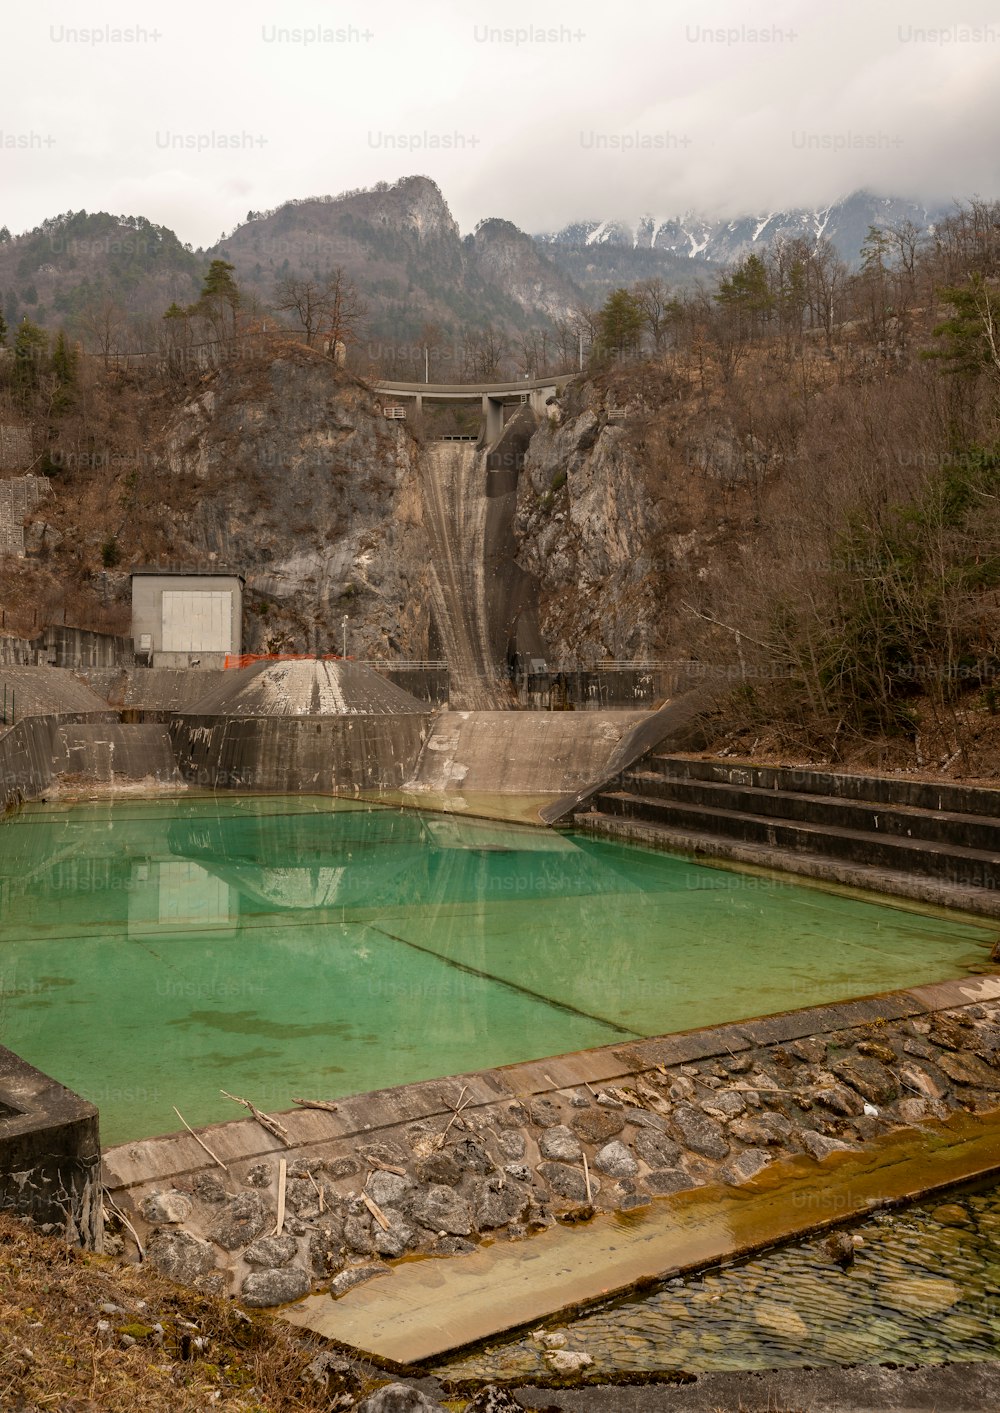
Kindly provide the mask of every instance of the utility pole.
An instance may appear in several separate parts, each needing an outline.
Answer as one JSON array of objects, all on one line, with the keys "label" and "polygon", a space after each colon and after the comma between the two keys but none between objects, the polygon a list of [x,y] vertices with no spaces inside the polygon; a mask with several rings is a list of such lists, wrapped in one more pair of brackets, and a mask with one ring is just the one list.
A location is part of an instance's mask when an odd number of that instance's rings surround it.
[{"label": "utility pole", "polygon": [[578,334],[579,344],[579,369],[582,373],[584,367],[583,346],[583,334],[581,329]]},{"label": "utility pole", "polygon": [[348,616],[344,615],[342,619],[343,641],[343,648],[342,655],[345,660],[347,658],[348,640]]},{"label": "utility pole", "polygon": [[425,384],[429,384],[429,351],[427,346],[424,347],[425,367]]}]

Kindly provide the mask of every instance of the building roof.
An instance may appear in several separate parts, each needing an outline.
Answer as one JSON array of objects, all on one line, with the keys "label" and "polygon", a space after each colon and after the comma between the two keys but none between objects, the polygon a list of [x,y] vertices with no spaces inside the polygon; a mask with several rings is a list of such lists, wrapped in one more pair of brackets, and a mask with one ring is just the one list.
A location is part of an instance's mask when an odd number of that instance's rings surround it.
[{"label": "building roof", "polygon": [[237,578],[245,586],[245,575],[236,569],[216,566],[204,567],[156,566],[140,566],[130,570],[130,578],[143,577],[162,577],[179,576],[195,578]]}]

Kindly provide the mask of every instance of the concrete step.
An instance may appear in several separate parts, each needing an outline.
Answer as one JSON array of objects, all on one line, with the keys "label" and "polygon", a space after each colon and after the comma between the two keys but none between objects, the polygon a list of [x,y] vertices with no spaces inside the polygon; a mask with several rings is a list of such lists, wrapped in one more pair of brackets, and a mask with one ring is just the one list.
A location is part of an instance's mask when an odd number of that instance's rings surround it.
[{"label": "concrete step", "polygon": [[819,796],[970,815],[982,815],[1000,819],[1000,789],[914,780],[897,776],[874,776],[796,767],[763,766],[749,762],[681,757],[663,753],[654,753],[644,759],[640,769],[672,780],[712,782]]},{"label": "concrete step", "polygon": [[744,812],[778,820],[830,826],[1000,853],[1000,818],[909,806],[891,806],[864,800],[840,799],[824,795],[738,784],[727,781],[671,778],[642,766],[627,772],[622,780],[625,790],[642,796],[682,804]]},{"label": "concrete step", "polygon": [[1000,852],[929,842],[822,823],[791,822],[737,810],[693,805],[620,790],[600,793],[593,802],[596,811],[661,825],[668,829],[714,834],[767,847],[845,859],[854,863],[930,876],[948,881],[956,887],[1000,887]]}]

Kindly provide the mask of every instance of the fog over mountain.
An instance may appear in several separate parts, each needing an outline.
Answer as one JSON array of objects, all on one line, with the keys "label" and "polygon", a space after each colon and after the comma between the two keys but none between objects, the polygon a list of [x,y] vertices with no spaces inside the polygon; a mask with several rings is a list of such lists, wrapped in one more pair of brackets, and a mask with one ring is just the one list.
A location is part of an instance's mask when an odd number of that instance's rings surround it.
[{"label": "fog over mountain", "polygon": [[280,12],[258,0],[231,11],[180,1],[168,9],[134,12],[111,0],[84,14],[68,0],[45,0],[4,15],[5,76],[0,115],[0,223],[18,233],[65,209],[139,212],[198,246],[209,247],[253,210],[271,209],[288,199],[393,181],[403,172],[427,172],[447,194],[460,231],[469,234],[484,215],[502,217],[529,231],[560,231],[575,222],[668,220],[685,211],[727,223],[751,213],[817,209],[853,190],[893,193],[926,206],[999,190],[994,76],[1000,49],[1000,17],[988,0],[967,0],[959,13],[941,0],[854,0],[823,8],[805,0],[646,3],[617,9],[589,1],[542,10],[515,0],[499,16],[462,10],[438,0],[413,8],[395,0],[364,8],[349,3],[332,15],[310,6]]}]

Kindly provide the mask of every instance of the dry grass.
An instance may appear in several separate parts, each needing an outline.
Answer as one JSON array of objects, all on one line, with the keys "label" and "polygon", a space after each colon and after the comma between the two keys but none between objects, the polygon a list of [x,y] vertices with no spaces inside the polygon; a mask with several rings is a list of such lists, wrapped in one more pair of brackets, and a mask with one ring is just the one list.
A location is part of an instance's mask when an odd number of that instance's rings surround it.
[{"label": "dry grass", "polygon": [[306,1367],[323,1346],[264,1314],[247,1315],[230,1300],[181,1288],[144,1267],[129,1266],[109,1258],[73,1251],[8,1217],[0,1217],[0,1408],[6,1413],[136,1413],[183,1412],[219,1408],[248,1413],[314,1413],[331,1408],[331,1394],[308,1377]]}]

